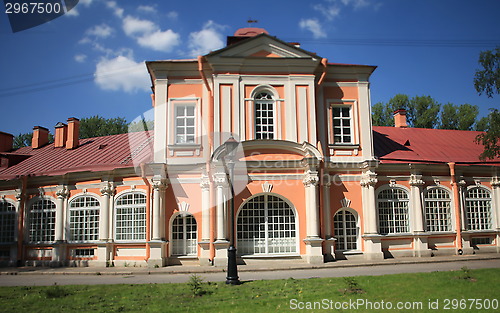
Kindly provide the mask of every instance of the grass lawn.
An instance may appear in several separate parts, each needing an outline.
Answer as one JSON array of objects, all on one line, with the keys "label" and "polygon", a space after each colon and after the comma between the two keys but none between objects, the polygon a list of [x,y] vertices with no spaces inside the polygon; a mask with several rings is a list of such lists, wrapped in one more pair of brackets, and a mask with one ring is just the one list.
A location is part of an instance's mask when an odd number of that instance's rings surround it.
[{"label": "grass lawn", "polygon": [[[0,287],[0,312],[169,312],[263,312],[286,311],[317,312],[325,311],[336,312],[500,312],[500,269],[489,269],[467,270],[461,271],[387,275],[383,276],[362,276],[353,278],[314,278],[302,280],[288,279],[284,280],[250,281],[238,286],[228,286],[223,283],[176,284],[119,285],[28,287]],[[416,307],[398,310],[396,306],[398,302],[412,302],[408,306],[416,302]],[[381,310],[382,301],[385,309],[390,302],[393,306],[393,310]],[[335,309],[335,302],[345,305],[338,310]],[[459,302],[460,299],[482,299],[479,301],[465,301]],[[478,309],[479,305],[490,305],[489,309]],[[429,308],[429,301],[435,305],[438,300],[438,307]],[[347,307],[349,302],[359,304],[357,307]],[[299,310],[313,305],[317,301],[316,308]],[[368,301],[372,303],[372,308],[368,307]],[[195,296],[194,292],[202,295]],[[448,309],[444,306],[448,303]]]}]

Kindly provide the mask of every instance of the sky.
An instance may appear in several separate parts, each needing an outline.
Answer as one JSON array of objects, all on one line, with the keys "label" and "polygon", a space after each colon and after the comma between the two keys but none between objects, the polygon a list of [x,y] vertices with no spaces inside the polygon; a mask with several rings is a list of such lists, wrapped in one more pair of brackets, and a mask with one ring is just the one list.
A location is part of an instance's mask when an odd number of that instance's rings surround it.
[{"label": "sky", "polygon": [[473,86],[474,74],[479,67],[478,60],[480,52],[500,46],[500,0],[422,0],[418,1],[402,0],[274,0],[244,2],[236,0],[192,1],[149,0],[137,1],[80,0],[76,7],[60,17],[34,28],[13,33],[5,10],[0,11],[0,131],[16,134],[31,132],[34,126],[43,126],[53,130],[55,124],[70,117],[82,118],[98,115],[108,118],[123,117],[131,121],[151,108],[151,84],[144,62],[148,60],[182,59],[191,58],[224,47],[226,36],[233,35],[238,28],[249,26],[248,20],[258,20],[251,26],[264,28],[272,35],[286,41],[301,43],[301,48],[316,53],[330,62],[373,65],[379,66],[371,77],[371,103],[386,102],[396,94],[401,93],[411,96],[428,95],[443,104],[450,102],[456,104],[468,103],[480,106],[480,116],[487,116],[489,108],[500,108],[500,96],[492,99],[478,95]]}]

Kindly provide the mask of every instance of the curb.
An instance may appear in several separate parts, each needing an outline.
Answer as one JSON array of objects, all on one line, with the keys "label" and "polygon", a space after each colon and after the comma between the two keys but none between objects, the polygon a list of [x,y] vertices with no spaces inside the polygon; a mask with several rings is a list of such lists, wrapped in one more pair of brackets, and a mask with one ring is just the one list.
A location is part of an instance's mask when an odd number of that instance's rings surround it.
[{"label": "curb", "polygon": [[[449,258],[441,259],[437,258],[433,259],[417,259],[413,258],[408,260],[400,259],[396,261],[361,263],[353,263],[339,264],[335,262],[325,263],[321,265],[298,266],[294,266],[278,268],[275,267],[271,268],[239,268],[239,272],[261,272],[278,271],[301,270],[310,270],[327,269],[346,268],[359,267],[382,266],[405,264],[445,263],[448,262],[473,261],[495,260],[500,259],[500,255],[477,257],[464,256],[466,257],[459,256],[455,259]],[[39,271],[33,270],[24,271],[20,270],[6,271],[0,271],[0,276],[11,275],[93,275],[97,276],[108,275],[113,276],[149,275],[170,274],[192,274],[215,273],[222,273],[226,272],[225,268],[191,268],[183,270],[174,270],[152,271],[145,270],[129,271],[111,271],[107,268],[95,268],[95,271],[88,270],[86,271],[51,271],[43,269]]]}]

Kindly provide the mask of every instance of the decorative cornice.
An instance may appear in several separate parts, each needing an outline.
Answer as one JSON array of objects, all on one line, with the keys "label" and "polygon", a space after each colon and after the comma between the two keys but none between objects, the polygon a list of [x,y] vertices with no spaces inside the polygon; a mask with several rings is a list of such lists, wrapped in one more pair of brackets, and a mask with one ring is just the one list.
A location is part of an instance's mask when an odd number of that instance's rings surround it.
[{"label": "decorative cornice", "polygon": [[228,185],[227,177],[225,173],[217,173],[213,175],[213,180],[217,187],[227,187]]},{"label": "decorative cornice", "polygon": [[100,191],[103,196],[113,196],[115,192],[115,188],[113,184],[108,182],[102,187],[101,187]]},{"label": "decorative cornice", "polygon": [[422,175],[414,174],[412,174],[411,173],[409,182],[410,186],[415,186],[419,187],[424,185],[425,183],[422,179]]},{"label": "decorative cornice", "polygon": [[360,185],[363,187],[374,187],[378,181],[376,173],[370,170],[368,170],[362,174],[362,179],[361,177]]},{"label": "decorative cornice", "polygon": [[61,187],[63,188],[57,190],[56,193],[57,198],[60,199],[65,199],[71,194],[66,186]]},{"label": "decorative cornice", "polygon": [[313,186],[317,186],[319,182],[319,178],[318,173],[319,172],[315,171],[308,170],[307,172],[306,170],[305,176],[303,180],[303,183],[305,187]]}]

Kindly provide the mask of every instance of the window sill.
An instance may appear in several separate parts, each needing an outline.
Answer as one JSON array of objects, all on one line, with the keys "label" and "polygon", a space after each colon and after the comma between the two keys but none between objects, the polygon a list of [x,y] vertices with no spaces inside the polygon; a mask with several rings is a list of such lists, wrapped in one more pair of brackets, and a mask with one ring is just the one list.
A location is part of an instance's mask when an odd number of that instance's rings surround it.
[{"label": "window sill", "polygon": [[330,155],[333,156],[357,156],[359,153],[360,144],[344,144],[340,143],[338,144],[329,144],[328,146],[330,151]]},{"label": "window sill", "polygon": [[201,148],[201,144],[173,144],[167,146],[169,151],[170,156],[195,156],[193,155],[199,156],[200,154]]}]

